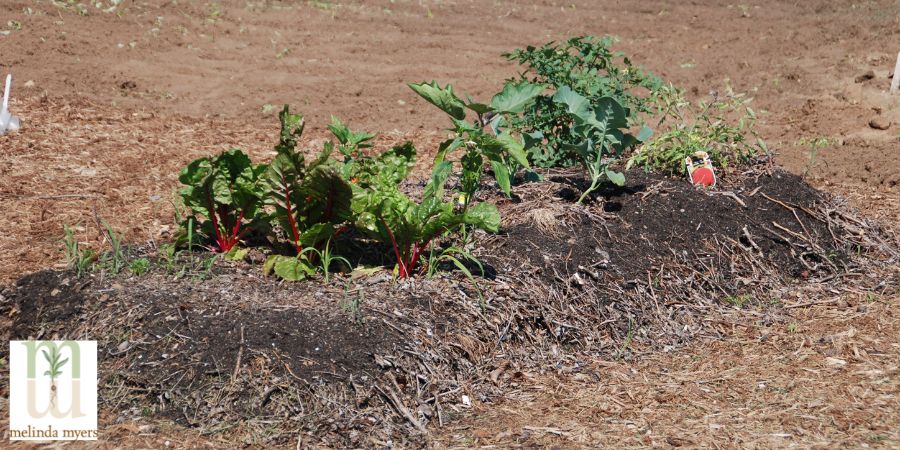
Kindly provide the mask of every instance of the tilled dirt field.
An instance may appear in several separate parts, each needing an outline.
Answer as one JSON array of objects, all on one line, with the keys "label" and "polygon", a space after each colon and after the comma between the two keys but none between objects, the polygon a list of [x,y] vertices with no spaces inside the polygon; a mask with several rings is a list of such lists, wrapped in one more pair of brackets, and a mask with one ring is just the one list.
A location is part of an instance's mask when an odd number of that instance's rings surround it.
[{"label": "tilled dirt field", "polygon": [[[61,224],[77,224],[80,240],[98,247],[103,237],[97,222],[106,221],[132,241],[167,239],[173,230],[171,200],[180,167],[193,158],[230,147],[240,147],[261,158],[268,156],[275,136],[277,104],[289,103],[308,117],[307,149],[319,148],[331,113],[382,135],[381,144],[411,139],[424,154],[436,147],[445,120],[404,85],[408,82],[437,79],[484,99],[517,69],[499,56],[503,51],[578,34],[613,34],[633,60],[700,98],[729,85],[754,97],[762,135],[777,153],[776,162],[827,190],[848,197],[851,205],[894,229],[900,218],[900,97],[886,94],[900,35],[900,5],[891,0],[852,4],[837,1],[726,3],[579,1],[566,2],[396,1],[349,2],[263,1],[126,1],[111,13],[37,0],[7,0],[0,7],[0,69],[15,72],[12,110],[25,122],[21,132],[0,138],[0,199],[7,214],[0,221],[0,276],[6,282],[61,261]],[[559,369],[524,375],[501,402],[475,403],[472,414],[434,433],[437,446],[577,445],[786,447],[900,446],[897,361],[900,352],[895,299],[862,291],[796,307],[788,326],[742,322],[724,337],[670,353],[640,352],[631,361],[594,361],[599,378],[586,379]],[[164,441],[220,447],[228,444],[150,420],[116,425],[109,434],[137,445],[160,446]]]}]

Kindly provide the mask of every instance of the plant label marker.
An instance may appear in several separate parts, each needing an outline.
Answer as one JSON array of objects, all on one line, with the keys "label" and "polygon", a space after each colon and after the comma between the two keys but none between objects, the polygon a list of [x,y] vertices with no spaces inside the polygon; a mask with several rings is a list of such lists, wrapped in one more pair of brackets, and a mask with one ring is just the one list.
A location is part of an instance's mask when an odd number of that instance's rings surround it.
[{"label": "plant label marker", "polygon": [[894,94],[900,91],[900,53],[898,53],[897,61],[895,67],[890,90],[891,93]]},{"label": "plant label marker", "polygon": [[698,161],[695,162],[690,156],[685,158],[685,164],[688,174],[693,185],[698,186],[713,187],[716,183],[716,178],[711,160],[707,152],[699,151],[694,154]]},{"label": "plant label marker", "polygon": [[18,117],[10,115],[8,108],[12,79],[12,75],[8,74],[6,78],[4,93],[2,101],[2,105],[0,105],[0,135],[4,135],[7,131],[14,131],[19,129],[19,121]]}]

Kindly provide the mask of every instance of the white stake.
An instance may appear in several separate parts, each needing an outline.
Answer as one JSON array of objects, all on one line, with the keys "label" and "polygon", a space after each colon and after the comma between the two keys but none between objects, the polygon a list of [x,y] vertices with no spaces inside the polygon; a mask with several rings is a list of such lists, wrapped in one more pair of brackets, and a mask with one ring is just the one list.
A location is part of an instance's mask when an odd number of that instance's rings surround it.
[{"label": "white stake", "polygon": [[11,131],[18,130],[20,126],[18,117],[12,116],[8,110],[10,91],[11,90],[12,78],[11,74],[7,74],[2,103],[0,106],[0,135],[6,134],[7,130]]},{"label": "white stake", "polygon": [[1,111],[5,112],[8,111],[8,104],[10,92],[12,81],[12,75],[8,74],[6,78],[2,107]]},{"label": "white stake", "polygon": [[900,88],[900,53],[898,53],[897,63],[896,64],[890,90],[891,93],[897,93]]}]

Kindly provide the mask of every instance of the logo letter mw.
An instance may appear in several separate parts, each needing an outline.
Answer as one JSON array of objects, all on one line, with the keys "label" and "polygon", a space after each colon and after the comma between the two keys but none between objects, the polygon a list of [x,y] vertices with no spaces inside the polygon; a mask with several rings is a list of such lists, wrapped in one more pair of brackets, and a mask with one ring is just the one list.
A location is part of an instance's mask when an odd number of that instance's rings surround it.
[{"label": "logo letter mw", "polygon": [[[22,343],[27,349],[27,401],[28,413],[34,418],[45,417],[49,412],[54,418],[73,417],[81,417],[85,415],[81,408],[80,396],[81,376],[80,364],[81,356],[79,345],[73,341],[65,341],[58,347],[54,341],[30,341]],[[50,377],[50,401],[46,409],[39,411],[37,407],[37,369],[38,351],[45,346],[43,353],[45,358],[48,358],[49,369],[44,374]],[[69,388],[71,395],[71,403],[68,411],[61,411],[57,400],[57,389],[56,378],[61,372],[60,368],[66,363],[69,358],[71,362],[71,384]],[[68,348],[71,357],[61,360],[60,351],[64,348]]]}]

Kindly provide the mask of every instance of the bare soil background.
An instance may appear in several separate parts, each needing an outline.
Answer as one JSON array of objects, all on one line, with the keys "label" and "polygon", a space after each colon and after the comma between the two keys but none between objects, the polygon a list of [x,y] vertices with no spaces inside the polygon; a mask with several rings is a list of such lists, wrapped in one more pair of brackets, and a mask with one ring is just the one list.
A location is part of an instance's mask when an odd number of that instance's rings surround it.
[{"label": "bare soil background", "polygon": [[[355,2],[258,1],[127,1],[108,14],[88,5],[86,14],[43,0],[6,0],[0,8],[0,71],[12,70],[16,78],[11,109],[24,120],[21,132],[0,137],[0,201],[6,215],[0,219],[0,279],[7,283],[25,273],[60,263],[62,223],[77,224],[81,240],[98,248],[103,237],[96,222],[107,221],[130,241],[167,238],[172,231],[172,194],[180,168],[193,158],[237,146],[258,158],[269,156],[277,126],[275,112],[285,102],[307,115],[307,149],[320,148],[330,114],[381,134],[382,145],[411,138],[423,154],[433,150],[443,134],[444,117],[415,96],[404,83],[435,79],[485,100],[518,68],[498,56],[505,51],[580,34],[613,34],[633,60],[700,98],[729,85],[754,97],[761,131],[780,164],[825,189],[847,197],[852,205],[896,230],[900,214],[900,97],[886,94],[900,36],[900,5],[895,1],[842,2],[834,1],[691,2],[564,1],[377,1]],[[588,382],[554,371],[529,377],[500,404],[478,404],[467,422],[455,425],[435,442],[450,446],[497,445],[643,445],[826,446],[900,446],[900,406],[896,398],[900,349],[895,300],[861,292],[857,298],[828,299],[797,311],[797,327],[735,326],[734,335],[672,354],[648,354],[633,362],[597,362],[599,379]],[[158,446],[164,439],[183,444],[201,442],[189,431],[154,426],[140,442]],[[805,142],[822,138],[826,144],[815,152]],[[841,342],[834,350],[814,346],[816,342]],[[131,425],[121,425],[117,437],[132,435]]]}]

